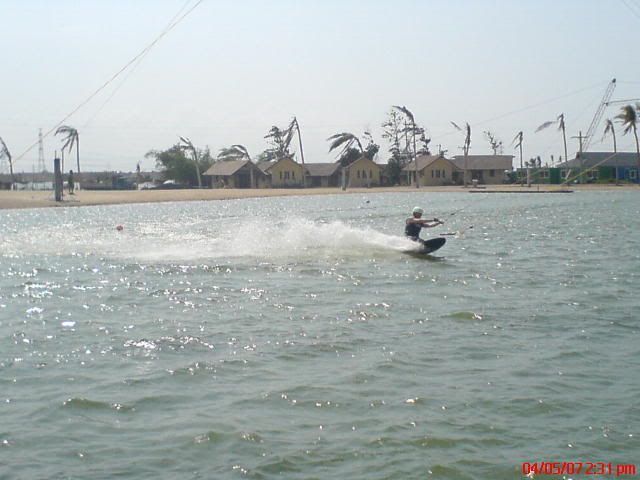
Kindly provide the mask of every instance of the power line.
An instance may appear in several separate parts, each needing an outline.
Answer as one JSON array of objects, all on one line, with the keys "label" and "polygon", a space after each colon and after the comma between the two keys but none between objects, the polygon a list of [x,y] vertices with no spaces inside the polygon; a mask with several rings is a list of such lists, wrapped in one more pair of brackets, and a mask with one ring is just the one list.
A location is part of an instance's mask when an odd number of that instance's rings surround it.
[{"label": "power line", "polygon": [[[139,57],[135,63],[121,81],[112,92],[111,94],[87,121],[83,126],[84,129],[90,124],[123,86],[149,52],[149,48],[143,55]],[[172,26],[175,21],[191,1],[192,0],[186,0],[183,6],[174,16],[169,22],[162,33],[166,33]]]},{"label": "power line", "polygon": [[[593,89],[601,86],[606,82],[599,82],[599,83],[559,96],[544,100],[540,102],[533,104],[492,117],[472,124],[472,127],[476,127],[482,125],[519,113],[545,105]],[[455,130],[442,134],[438,135],[438,137],[445,137],[459,132]]]},{"label": "power line", "polygon": [[632,7],[628,2],[627,4],[627,0],[621,0],[621,1],[633,14],[635,16],[639,19],[640,19],[640,13],[632,8]]},{"label": "power line", "polygon": [[[159,41],[193,11],[197,7],[204,1],[198,0],[190,9],[162,31],[153,41],[127,63],[116,73],[87,98],[51,128],[43,135],[44,139],[48,136],[60,126],[68,119],[88,103],[126,70],[130,66],[146,55]],[[18,161],[39,144],[38,140],[31,145],[15,159],[14,163]],[[184,6],[179,10],[183,11]]]}]

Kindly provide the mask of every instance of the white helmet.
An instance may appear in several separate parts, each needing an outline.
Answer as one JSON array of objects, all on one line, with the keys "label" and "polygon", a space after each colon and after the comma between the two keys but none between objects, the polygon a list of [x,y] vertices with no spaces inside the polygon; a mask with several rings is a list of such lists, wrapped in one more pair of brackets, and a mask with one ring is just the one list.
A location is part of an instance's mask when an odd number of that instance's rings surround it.
[{"label": "white helmet", "polygon": [[417,207],[414,207],[412,213],[415,214],[423,214],[423,209],[419,207],[415,206]]}]

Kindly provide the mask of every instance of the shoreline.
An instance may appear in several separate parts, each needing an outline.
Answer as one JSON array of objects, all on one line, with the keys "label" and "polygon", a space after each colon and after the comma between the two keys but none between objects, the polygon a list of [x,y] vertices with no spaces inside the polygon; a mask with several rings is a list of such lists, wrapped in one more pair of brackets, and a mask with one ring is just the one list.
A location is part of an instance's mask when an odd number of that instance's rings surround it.
[{"label": "shoreline", "polygon": [[[461,186],[430,186],[417,188],[406,186],[343,189],[335,187],[328,188],[284,189],[209,189],[161,190],[120,190],[100,191],[82,190],[73,195],[65,194],[62,202],[54,202],[54,191],[0,191],[0,210],[9,209],[50,208],[146,203],[225,200],[251,198],[320,195],[353,194],[396,193],[424,192],[422,193],[466,192],[481,193],[502,191],[528,193],[554,192],[567,188],[560,185],[533,185],[529,188],[518,185],[486,185],[485,188],[465,188]],[[572,185],[569,190],[578,191],[607,191],[638,190],[638,185],[625,185],[619,186],[603,184],[601,185]]]}]

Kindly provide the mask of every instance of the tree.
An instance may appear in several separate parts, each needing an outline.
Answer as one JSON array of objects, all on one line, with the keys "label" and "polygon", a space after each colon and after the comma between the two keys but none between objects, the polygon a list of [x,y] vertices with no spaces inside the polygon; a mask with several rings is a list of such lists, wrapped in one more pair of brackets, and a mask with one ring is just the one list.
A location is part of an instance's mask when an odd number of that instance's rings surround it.
[{"label": "tree", "polygon": [[464,130],[455,123],[456,122],[449,122],[453,125],[456,130],[465,132],[465,138],[463,146],[464,162],[463,181],[465,188],[468,182],[467,177],[468,155],[470,147],[471,137],[471,128],[469,123],[465,123],[465,128]]},{"label": "tree", "polygon": [[12,156],[4,141],[0,136],[0,158],[7,158],[9,164],[12,186],[15,182],[15,178],[13,169],[13,165]]},{"label": "tree", "polygon": [[[617,145],[615,131],[614,124],[611,119],[607,119],[605,123],[605,129],[603,135],[603,140],[610,132],[613,139],[613,144],[614,154],[617,153]],[[615,169],[616,183],[617,186],[619,183],[618,158],[616,155],[616,165]]]},{"label": "tree", "polygon": [[431,141],[431,138],[427,138],[424,129],[419,129],[421,130],[420,134],[419,141],[421,145],[420,148],[417,153],[421,155],[431,155],[430,148],[429,150],[429,145]]},{"label": "tree", "polygon": [[494,155],[503,154],[503,142],[496,137],[495,134],[488,130],[484,132],[485,137],[489,143]]},{"label": "tree", "polygon": [[182,145],[178,143],[166,150],[150,150],[145,156],[145,158],[152,158],[156,160],[157,167],[162,170],[166,179],[171,179],[181,183],[187,184],[192,186],[198,184],[198,169],[201,171],[209,168],[213,163],[213,159],[208,148],[197,151],[197,156],[199,163],[197,167],[195,162],[185,155],[185,150]]},{"label": "tree", "polygon": [[293,135],[293,131],[289,128],[282,130],[276,126],[272,126],[268,133],[264,138],[271,144],[274,155],[277,160],[287,157],[291,157],[292,156],[289,149]]},{"label": "tree", "polygon": [[57,128],[54,135],[66,135],[66,137],[62,139],[63,143],[62,149],[63,155],[65,148],[70,153],[74,146],[76,150],[77,164],[77,173],[80,174],[79,147],[79,134],[76,128],[64,125]]},{"label": "tree", "polygon": [[557,123],[558,125],[558,130],[562,132],[565,158],[565,162],[568,159],[567,150],[565,120],[564,113],[562,113],[553,121],[547,121],[540,125],[534,132],[537,133]]},{"label": "tree", "polygon": [[522,153],[523,133],[521,130],[514,138],[512,142],[512,144],[514,147],[519,149],[520,157],[520,165],[521,173],[520,171],[521,180],[521,184],[522,186],[524,182],[524,178],[522,176],[523,162]]},{"label": "tree", "polygon": [[374,142],[370,133],[366,130],[363,135],[367,140],[367,144],[364,148],[361,141],[356,135],[349,132],[343,132],[335,134],[326,139],[330,142],[329,152],[340,148],[340,152],[338,155],[338,161],[344,168],[354,161],[363,156],[373,161],[379,149],[379,145]]},{"label": "tree", "polygon": [[603,140],[609,133],[612,135],[613,141],[613,148],[615,154],[617,151],[617,145],[615,132],[614,125],[613,121],[611,119],[607,119],[605,123],[605,129],[603,135]]},{"label": "tree", "polygon": [[246,159],[250,161],[252,160],[250,155],[247,149],[242,145],[238,144],[234,144],[229,147],[220,149],[219,154],[218,152],[217,160],[224,161],[237,160],[241,160]]},{"label": "tree", "polygon": [[419,132],[415,122],[415,118],[412,112],[407,107],[395,105],[391,107],[403,115],[406,121],[406,125],[404,130],[406,135],[406,149],[410,151],[409,142],[409,138],[411,137],[413,148],[413,159],[415,166],[415,170],[414,174],[415,178],[416,188],[419,188],[419,180],[417,159],[416,136]]},{"label": "tree", "polygon": [[256,159],[256,163],[267,162],[268,162],[272,161],[276,159],[275,152],[271,149],[266,149],[255,157]]},{"label": "tree", "polygon": [[636,106],[635,110],[632,105],[626,105],[621,108],[621,113],[614,118],[619,119],[624,129],[623,134],[625,135],[631,131],[633,132],[636,144],[637,156],[638,169],[640,173],[640,146],[638,142],[637,128],[638,118],[637,110],[640,110],[640,104],[636,102]]},{"label": "tree", "polygon": [[400,140],[404,132],[403,116],[395,109],[391,109],[386,120],[382,125],[383,130],[382,137],[388,141],[389,145],[388,151],[391,155],[387,162],[386,171],[387,177],[392,185],[399,184],[401,179],[402,170],[408,162],[411,154],[401,149]]},{"label": "tree", "polygon": [[193,161],[195,165],[196,169],[197,176],[198,188],[202,188],[201,174],[200,169],[198,154],[197,150],[189,138],[179,136],[181,142],[180,146],[182,150],[191,152]]}]

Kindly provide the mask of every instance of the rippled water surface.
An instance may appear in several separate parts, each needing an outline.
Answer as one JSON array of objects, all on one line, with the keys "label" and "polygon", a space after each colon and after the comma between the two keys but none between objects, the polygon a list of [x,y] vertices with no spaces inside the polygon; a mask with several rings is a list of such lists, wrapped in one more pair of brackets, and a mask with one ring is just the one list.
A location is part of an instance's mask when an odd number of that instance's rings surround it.
[{"label": "rippled water surface", "polygon": [[[640,350],[638,321],[640,262],[640,210],[637,192],[580,192],[569,195],[520,195],[445,193],[375,194],[30,210],[0,211],[0,478],[59,479],[156,478],[479,479],[521,478],[521,462],[546,461],[640,462]],[[404,253],[412,245],[401,236],[404,218],[415,204],[448,222],[427,234],[451,233],[444,248],[427,260]]]}]

